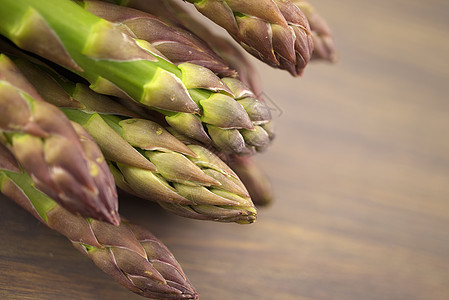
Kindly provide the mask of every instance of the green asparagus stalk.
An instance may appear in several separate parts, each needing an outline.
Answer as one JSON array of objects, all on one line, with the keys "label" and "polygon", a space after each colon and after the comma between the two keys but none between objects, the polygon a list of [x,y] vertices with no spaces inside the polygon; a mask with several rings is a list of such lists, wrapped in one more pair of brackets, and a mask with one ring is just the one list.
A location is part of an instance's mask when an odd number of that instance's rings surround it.
[{"label": "green asparagus stalk", "polygon": [[299,8],[288,0],[251,0],[247,1],[229,0],[186,0],[194,4],[197,10],[223,28],[250,53],[271,66],[287,70],[294,76],[301,75],[311,56],[313,45],[309,25],[306,18]]},{"label": "green asparagus stalk", "polygon": [[312,59],[321,59],[326,60],[330,62],[337,62],[338,56],[336,48],[331,31],[327,23],[323,17],[317,13],[315,9],[309,2],[302,0],[290,0],[303,11],[309,22],[312,34],[313,39],[314,47],[312,55]]},{"label": "green asparagus stalk", "polygon": [[117,282],[133,292],[145,297],[157,299],[198,299],[198,294],[186,277],[181,267],[169,250],[153,235],[145,229],[124,221],[118,226],[113,226],[104,222],[85,218],[70,213],[50,198],[34,188],[31,177],[21,168],[11,153],[6,147],[0,144],[0,191],[23,207],[37,218],[41,222],[65,236],[70,240],[75,248],[88,257],[103,271],[114,278]]},{"label": "green asparagus stalk", "polygon": [[119,224],[117,208],[117,195],[113,179],[99,150],[94,145],[86,146],[80,143],[78,135],[65,115],[52,105],[44,101],[38,93],[22,75],[7,56],[0,54],[0,130],[1,142],[11,148],[14,154],[33,179],[35,186],[70,211],[85,216],[107,221],[113,224]]},{"label": "green asparagus stalk", "polygon": [[[169,25],[157,18],[144,12],[99,1],[84,1],[83,5],[85,9],[94,14],[109,21],[125,26],[139,39],[144,40],[154,45],[164,55],[181,63],[189,62],[190,44],[200,41],[191,34],[187,35],[185,31],[179,29]],[[271,119],[270,109],[263,103],[257,100],[254,94],[246,96],[244,100],[238,95],[235,95],[235,99],[244,107],[254,125],[254,130],[240,130],[240,134],[244,139],[242,140],[237,132],[234,133],[236,141],[241,140],[241,145],[237,144],[235,148],[229,148],[228,139],[223,137],[227,137],[230,132],[225,132],[216,126],[209,126],[209,133],[215,143],[222,150],[229,152],[243,152],[239,148],[244,149],[246,153],[252,148],[260,151],[268,145],[269,141],[268,135],[259,125],[268,123]],[[197,43],[197,48],[203,50],[199,53],[214,53],[206,44]],[[197,57],[202,57],[202,61],[213,61],[205,65],[212,65],[215,58],[210,56],[202,55],[197,54]],[[180,123],[171,118],[167,118],[168,123],[172,125],[176,128]],[[172,36],[182,36],[183,38],[175,41],[169,38]],[[183,117],[180,124],[185,125]],[[223,82],[229,78],[223,78]],[[167,43],[160,42],[169,40]]]},{"label": "green asparagus stalk", "polygon": [[[165,208],[180,215],[200,219],[228,222],[249,223],[255,221],[256,211],[244,186],[233,171],[217,157],[204,147],[196,145],[185,145],[156,123],[149,120],[113,115],[118,113],[126,116],[126,111],[119,110],[119,105],[105,96],[96,94],[82,84],[74,84],[49,72],[43,72],[41,68],[23,59],[17,59],[16,64],[27,78],[48,101],[60,106],[70,119],[80,124],[90,133],[104,153],[118,186],[126,191],[146,199],[157,201]],[[91,103],[103,103],[102,107],[91,108]],[[115,107],[113,111],[108,108]]]},{"label": "green asparagus stalk", "polygon": [[[245,142],[245,135],[241,131],[246,130],[260,132],[254,129],[254,124],[243,107],[234,97],[224,83],[211,71],[203,67],[187,63],[176,66],[163,58],[150,43],[132,38],[130,32],[121,26],[95,16],[69,0],[49,0],[43,1],[21,0],[4,0],[0,13],[0,33],[7,37],[20,47],[35,53],[66,67],[87,79],[91,84],[91,88],[100,93],[133,99],[139,103],[156,109],[165,115],[169,124],[184,134],[205,143],[210,141],[208,134],[212,136],[212,140],[225,150],[240,153],[250,152]],[[203,128],[204,123],[209,134]]]},{"label": "green asparagus stalk", "polygon": [[[261,151],[266,147],[270,140],[270,135],[259,125],[264,125],[268,123],[271,118],[270,110],[263,102],[256,100],[256,96],[252,93],[247,92],[242,96],[240,90],[244,88],[249,91],[244,85],[236,79],[230,78],[223,78],[222,81],[227,83],[231,82],[233,87],[239,84],[239,91],[235,92],[230,85],[231,89],[239,103],[243,105],[250,118],[255,125],[253,130],[240,130],[243,140],[239,138],[239,134],[221,130],[215,126],[208,126],[208,131],[215,143],[220,149],[230,153],[234,152],[241,153],[238,149],[244,147],[245,143],[248,150],[252,148]],[[84,1],[84,8],[98,16],[113,22],[120,22],[120,24],[128,26],[130,29],[138,38],[153,42],[154,31],[161,33],[173,34],[178,33],[176,29],[165,24],[165,27],[158,26],[156,31],[152,26],[155,17],[136,10],[96,1]],[[171,57],[175,57],[177,61],[182,61],[189,55],[182,55],[181,50],[176,53],[169,53]],[[227,144],[229,133],[237,136],[231,140],[241,141],[240,144]],[[170,45],[162,49],[164,55],[169,51]],[[181,49],[181,41],[174,48]],[[202,47],[206,49],[204,52],[211,51],[207,46]],[[157,22],[163,24],[161,20]]]}]

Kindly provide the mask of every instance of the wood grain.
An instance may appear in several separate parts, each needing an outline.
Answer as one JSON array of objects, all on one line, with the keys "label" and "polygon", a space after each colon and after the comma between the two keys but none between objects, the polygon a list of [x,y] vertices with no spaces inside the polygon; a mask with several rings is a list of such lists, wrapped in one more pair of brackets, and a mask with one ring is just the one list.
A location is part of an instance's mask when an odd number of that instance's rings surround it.
[{"label": "wood grain", "polygon": [[[328,20],[334,31],[340,51],[340,62],[333,66],[322,63],[311,64],[301,80],[259,64],[267,94],[282,111],[276,117],[278,136],[272,147],[257,159],[263,168],[270,173],[276,192],[276,202],[268,208],[260,209],[258,222],[248,226],[187,220],[168,214],[153,204],[126,197],[121,198],[121,212],[128,218],[151,229],[173,252],[204,299],[284,299],[449,299],[449,59],[449,2],[441,0],[419,1],[395,1],[315,0],[315,5]],[[39,224],[26,212],[3,196],[0,200],[0,299],[140,299],[111,280],[72,247],[65,238]]]}]

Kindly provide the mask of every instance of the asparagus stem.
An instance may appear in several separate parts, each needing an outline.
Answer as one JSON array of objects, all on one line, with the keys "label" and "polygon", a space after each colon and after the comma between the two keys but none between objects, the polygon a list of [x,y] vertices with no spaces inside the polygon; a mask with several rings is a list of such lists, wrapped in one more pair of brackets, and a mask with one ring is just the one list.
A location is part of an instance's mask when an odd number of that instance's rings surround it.
[{"label": "asparagus stem", "polygon": [[0,132],[6,136],[3,142],[9,146],[22,165],[32,175],[35,186],[70,211],[94,218],[105,220],[113,224],[119,224],[117,194],[113,180],[104,162],[100,163],[102,157],[100,151],[95,152],[95,146],[84,147],[72,125],[65,115],[52,105],[44,101],[35,89],[22,75],[9,58],[1,53],[0,58]]},{"label": "asparagus stem", "polygon": [[[180,63],[179,67],[184,73],[196,74],[197,78],[205,70],[186,63],[191,61],[191,46],[194,45],[197,52],[194,57],[207,65],[213,65],[213,62],[222,63],[222,59],[218,60],[207,53],[215,53],[204,43],[199,43],[199,39],[183,30],[167,23],[149,14],[133,9],[97,1],[83,1],[85,9],[104,19],[128,27],[137,38],[146,40],[154,45],[163,54]],[[232,88],[227,91],[233,93],[237,102],[229,102],[228,96],[218,95],[210,96],[202,90],[191,90],[190,95],[200,103],[204,112],[201,121],[221,129],[228,128],[240,118],[239,113],[229,114],[222,114],[223,111],[238,111],[242,105],[254,126],[251,130],[242,129],[237,131],[225,132],[217,136],[217,130],[208,130],[209,135],[220,149],[230,152],[248,152],[248,147],[260,150],[266,147],[269,142],[268,135],[259,125],[268,123],[271,119],[270,110],[264,103],[256,99],[255,94],[246,94],[244,101]],[[185,124],[191,124],[182,113],[168,117],[166,121],[180,132],[185,132],[184,128]],[[211,82],[210,78],[205,80],[203,86],[211,88],[220,85],[215,81]],[[232,82],[235,87],[237,79],[224,78],[223,82]],[[202,142],[207,142],[202,136],[189,136]],[[184,81],[187,87],[191,85],[186,77]],[[210,77],[207,71],[204,78]],[[159,2],[160,6],[166,2]],[[240,123],[246,121],[242,118]],[[242,82],[238,83],[243,86]]]}]

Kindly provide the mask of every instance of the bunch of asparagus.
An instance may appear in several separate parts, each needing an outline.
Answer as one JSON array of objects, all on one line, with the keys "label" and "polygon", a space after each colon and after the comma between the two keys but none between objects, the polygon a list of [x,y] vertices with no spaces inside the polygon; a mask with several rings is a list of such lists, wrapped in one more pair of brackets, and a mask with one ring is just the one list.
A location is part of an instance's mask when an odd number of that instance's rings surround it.
[{"label": "bunch of asparagus", "polygon": [[[3,0],[0,15],[0,133],[0,190],[49,227],[64,235],[99,267],[128,289],[143,296],[156,299],[198,299],[198,294],[169,250],[148,231],[119,218],[116,186],[133,195],[159,203],[164,209],[181,216],[196,219],[247,224],[255,222],[257,212],[255,206],[269,204],[273,197],[268,179],[252,160],[251,154],[265,150],[274,137],[270,109],[261,97],[261,88],[254,68],[239,48],[226,39],[213,34],[175,0],[72,1],[68,0]],[[284,0],[188,0],[204,15],[225,29],[247,51],[269,65],[286,70],[295,76],[300,75],[311,58],[335,61],[336,53],[331,34],[325,22],[306,1]]]}]

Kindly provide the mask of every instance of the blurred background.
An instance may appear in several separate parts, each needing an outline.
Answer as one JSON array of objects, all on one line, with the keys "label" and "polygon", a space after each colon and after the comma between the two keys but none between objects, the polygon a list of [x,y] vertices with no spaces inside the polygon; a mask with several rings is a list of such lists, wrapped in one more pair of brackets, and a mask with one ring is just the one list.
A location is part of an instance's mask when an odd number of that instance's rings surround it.
[{"label": "blurred background", "polygon": [[[265,299],[449,299],[449,2],[442,0],[415,1],[397,0],[362,1],[350,0],[310,0],[332,28],[341,59],[334,65],[316,62],[309,65],[302,78],[293,78],[287,72],[271,69],[254,60],[262,79],[265,93],[273,102],[278,137],[265,153],[256,156],[256,160],[268,174],[275,190],[275,201],[269,207],[260,209],[257,223],[250,225],[222,224],[189,220],[170,215],[153,204],[127,197],[121,198],[121,211],[127,218],[148,228],[170,248],[204,299]],[[39,224],[33,217],[1,195],[0,208],[3,215],[0,219],[0,299],[141,299],[112,281],[72,247],[65,238]]]}]

